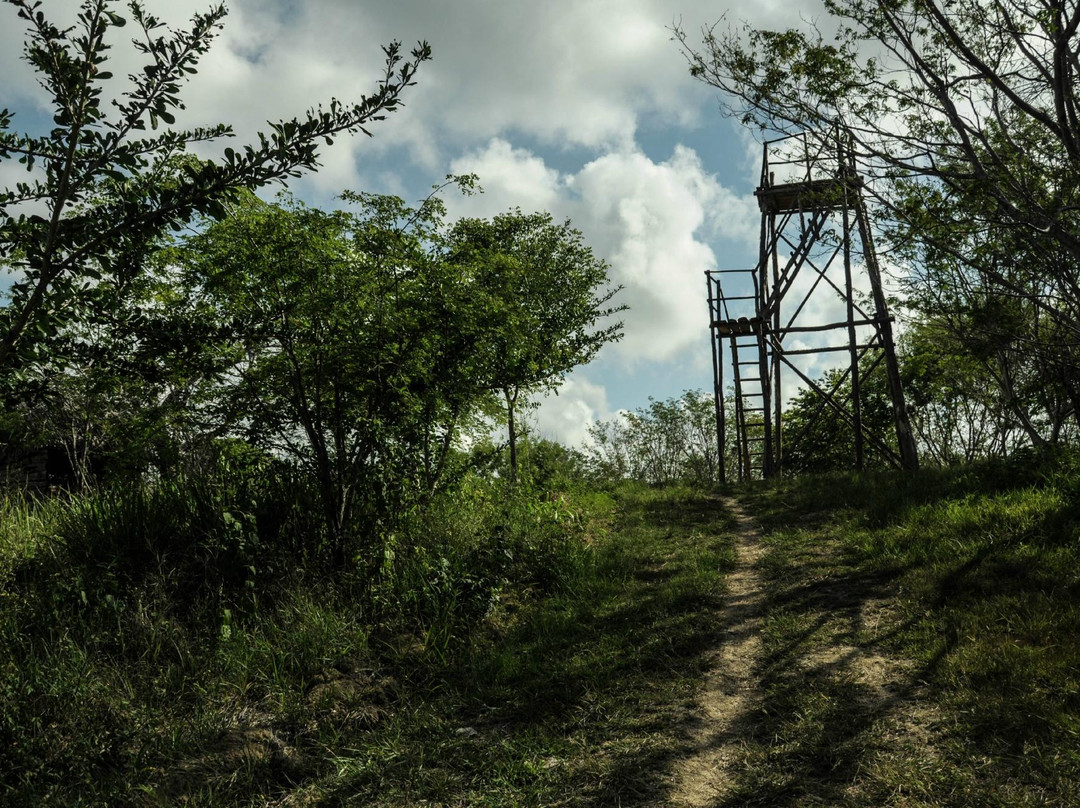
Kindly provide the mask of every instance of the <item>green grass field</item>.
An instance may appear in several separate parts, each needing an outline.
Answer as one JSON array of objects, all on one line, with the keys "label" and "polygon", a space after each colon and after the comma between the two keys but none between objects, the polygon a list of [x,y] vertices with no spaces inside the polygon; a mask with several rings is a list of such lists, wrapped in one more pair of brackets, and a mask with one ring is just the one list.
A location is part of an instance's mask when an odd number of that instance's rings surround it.
[{"label": "green grass field", "polygon": [[[202,524],[180,495],[148,503],[3,503],[0,519],[0,805],[265,806],[654,806],[679,804],[678,764],[689,755],[706,673],[723,634],[721,615],[735,558],[732,518],[715,492],[625,486],[501,506],[478,493],[439,512],[424,546],[400,542],[375,587],[283,570],[270,580],[263,563],[218,565],[203,543],[170,542],[191,552],[184,564],[176,551],[118,563],[133,541],[110,530],[150,508],[158,530]],[[734,490],[759,527],[766,551],[756,568],[764,593],[752,715],[732,740],[726,781],[711,806],[1080,806],[1080,477],[1069,458],[912,475],[820,476]]]},{"label": "green grass field", "polygon": [[762,675],[767,709],[750,749],[736,805],[1068,806],[1080,804],[1080,526],[1072,470],[1059,464],[1004,465],[916,475],[810,477],[743,493],[762,523],[769,551],[761,566],[770,584]]}]

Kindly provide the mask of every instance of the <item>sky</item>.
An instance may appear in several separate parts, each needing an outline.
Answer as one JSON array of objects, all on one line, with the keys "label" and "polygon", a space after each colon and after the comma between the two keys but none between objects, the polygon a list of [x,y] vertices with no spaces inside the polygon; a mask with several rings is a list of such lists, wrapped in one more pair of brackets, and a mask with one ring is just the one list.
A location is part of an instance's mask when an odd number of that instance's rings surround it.
[{"label": "sky", "polygon": [[[181,95],[187,105],[177,125],[232,124],[238,137],[219,147],[247,142],[271,120],[293,117],[331,96],[347,101],[372,90],[382,64],[381,45],[397,39],[407,46],[424,39],[433,48],[433,60],[423,65],[400,110],[371,128],[373,137],[340,138],[322,153],[320,172],[290,182],[290,191],[308,203],[331,208],[341,190],[391,193],[416,202],[449,173],[476,173],[485,192],[468,198],[446,194],[450,216],[492,216],[514,208],[549,211],[559,220],[569,218],[597,254],[609,263],[612,282],[623,287],[616,300],[631,307],[623,315],[624,339],[605,347],[591,364],[573,371],[557,395],[544,400],[530,418],[540,435],[570,444],[581,443],[591,422],[693,389],[712,389],[705,270],[750,267],[757,262],[759,216],[753,194],[760,168],[761,144],[735,121],[721,114],[719,92],[692,79],[670,27],[678,22],[692,34],[721,19],[776,28],[805,25],[825,16],[818,0],[758,0],[730,8],[703,0],[378,0],[231,0],[224,30]],[[16,112],[15,130],[32,131],[47,124],[45,97],[20,55],[23,27],[10,6],[0,7],[0,106]],[[184,27],[192,14],[209,6],[192,0],[147,0],[146,7],[174,27]],[[43,11],[58,22],[76,6],[73,0],[44,0]],[[114,50],[118,80],[134,57],[123,39]],[[0,185],[19,178],[7,164],[0,166]]]}]

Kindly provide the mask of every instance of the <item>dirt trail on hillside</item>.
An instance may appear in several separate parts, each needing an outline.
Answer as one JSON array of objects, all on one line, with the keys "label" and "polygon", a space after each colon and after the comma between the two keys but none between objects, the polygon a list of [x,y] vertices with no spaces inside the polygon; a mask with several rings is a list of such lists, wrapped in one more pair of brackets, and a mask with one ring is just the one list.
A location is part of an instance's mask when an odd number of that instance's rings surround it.
[{"label": "dirt trail on hillside", "polygon": [[737,558],[735,568],[727,577],[728,591],[725,604],[717,616],[721,630],[706,673],[697,717],[690,727],[693,752],[675,766],[672,805],[688,808],[705,808],[723,797],[734,780],[735,771],[763,696],[755,671],[761,654],[761,628],[766,592],[755,566],[764,552],[759,529],[732,497],[721,500],[737,521],[734,535]]},{"label": "dirt trail on hillside", "polygon": [[[876,804],[871,794],[878,759],[894,767],[898,762],[916,772],[940,767],[939,729],[943,719],[938,707],[921,699],[922,688],[911,662],[879,653],[865,638],[893,633],[900,622],[889,587],[812,572],[798,586],[815,590],[818,603],[799,607],[817,626],[787,648],[783,661],[774,656],[765,666],[762,634],[771,588],[758,572],[758,562],[766,552],[759,527],[731,497],[720,500],[737,521],[733,538],[738,559],[728,578],[728,595],[724,606],[717,612],[718,630],[695,713],[687,728],[690,751],[672,767],[669,805],[685,808],[709,808],[744,803],[750,766],[762,766],[762,752],[776,742],[761,728],[777,718],[766,714],[766,683],[763,676],[774,685],[796,681],[811,692],[830,693],[829,685],[846,684],[849,695],[842,714],[832,718],[830,730],[839,743],[861,738],[857,758],[836,757],[837,768],[818,783],[804,783],[809,804],[829,804],[839,792],[861,804]],[[782,779],[784,752],[770,765]],[[822,546],[823,556],[834,551]]]}]

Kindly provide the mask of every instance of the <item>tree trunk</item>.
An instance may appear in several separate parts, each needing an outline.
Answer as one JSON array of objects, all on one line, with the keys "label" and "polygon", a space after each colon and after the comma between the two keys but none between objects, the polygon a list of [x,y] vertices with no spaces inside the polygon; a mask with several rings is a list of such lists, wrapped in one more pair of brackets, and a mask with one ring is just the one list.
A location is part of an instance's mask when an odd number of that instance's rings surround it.
[{"label": "tree trunk", "polygon": [[516,482],[518,469],[516,441],[516,434],[514,410],[518,393],[517,389],[512,394],[508,388],[503,390],[504,396],[507,406],[508,436],[510,456],[510,478],[511,482]]}]

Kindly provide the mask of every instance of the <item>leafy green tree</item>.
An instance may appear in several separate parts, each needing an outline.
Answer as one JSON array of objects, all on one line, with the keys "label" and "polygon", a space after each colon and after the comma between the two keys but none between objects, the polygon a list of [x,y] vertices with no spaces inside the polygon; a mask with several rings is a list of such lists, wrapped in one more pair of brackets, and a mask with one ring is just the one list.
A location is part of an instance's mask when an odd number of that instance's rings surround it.
[{"label": "leafy green tree", "polygon": [[922,313],[922,320],[911,325],[902,340],[902,364],[916,432],[926,453],[941,464],[948,465],[984,457],[1006,455],[1023,446],[1045,447],[1073,439],[1076,434],[1076,408],[1073,395],[1076,364],[1070,361],[1068,344],[1054,338],[1055,329],[1039,317],[1039,312],[1012,298],[985,294],[979,299],[972,296],[950,307]]},{"label": "leafy green tree", "polygon": [[609,320],[627,307],[608,305],[621,288],[608,286],[607,266],[584,242],[581,232],[573,228],[569,221],[557,225],[548,213],[525,214],[517,210],[488,219],[461,219],[451,231],[451,261],[468,266],[470,291],[481,304],[483,314],[475,340],[484,348],[481,375],[485,385],[502,395],[507,423],[511,476],[518,474],[516,415],[522,395],[556,389],[569,371],[592,360],[602,346],[621,337],[622,323]]},{"label": "leafy green tree", "polygon": [[192,288],[222,324],[229,364],[219,417],[253,443],[299,462],[318,483],[331,555],[341,564],[361,510],[370,518],[372,527],[402,511],[408,502],[433,488],[454,443],[455,431],[474,404],[468,397],[476,388],[456,389],[462,339],[446,330],[458,322],[453,306],[462,286],[441,274],[453,270],[440,256],[442,205],[433,197],[414,210],[395,197],[348,195],[361,211],[328,213],[292,202],[272,206],[253,199],[187,242],[183,252]]},{"label": "leafy green tree", "polygon": [[75,318],[89,291],[104,280],[122,280],[141,271],[142,259],[162,233],[178,229],[198,216],[219,217],[239,190],[282,180],[318,166],[318,146],[341,133],[369,132],[367,127],[398,107],[420,64],[431,56],[423,42],[405,58],[398,43],[387,45],[385,71],[374,92],[349,105],[335,99],[294,119],[272,124],[254,145],[226,149],[220,161],[177,160],[192,146],[215,141],[233,134],[227,125],[193,129],[175,128],[176,111],[183,109],[181,88],[208,49],[227,12],[221,4],[193,17],[189,30],[168,30],[137,1],[127,5],[138,35],[131,42],[146,64],[128,77],[126,89],[112,88],[107,54],[115,30],[127,24],[110,0],[83,0],[72,29],[57,28],[32,0],[6,0],[28,27],[24,55],[49,97],[55,127],[45,136],[12,132],[12,113],[0,110],[0,161],[17,160],[30,172],[28,180],[0,192],[0,264],[12,273],[7,305],[0,309],[0,374],[47,360],[40,348]]},{"label": "leafy green tree", "polygon": [[[919,442],[921,453],[935,463],[944,466],[970,462],[980,458],[1007,454],[1023,443],[1023,431],[1009,412],[1013,405],[1002,396],[1002,388],[982,359],[990,358],[988,354],[978,357],[970,351],[970,334],[955,331],[960,325],[960,317],[927,320],[913,324],[903,336],[900,348],[905,387],[913,428]],[[1000,344],[994,354],[1007,360],[1005,344]]]},{"label": "leafy green tree", "polygon": [[[604,479],[634,479],[654,485],[662,485],[682,481],[707,484],[719,482],[719,459],[717,455],[717,428],[713,397],[698,391],[686,390],[681,396],[662,401],[651,399],[648,407],[622,413],[611,419],[594,423],[589,430],[588,464],[594,475]],[[730,446],[729,456],[734,459],[734,447]]]},{"label": "leafy green tree", "polygon": [[169,249],[143,256],[141,271],[122,279],[104,278],[83,293],[80,317],[47,338],[38,338],[36,348],[42,360],[22,368],[17,385],[0,388],[7,425],[5,443],[30,449],[63,448],[81,486],[110,481],[134,481],[148,472],[165,476],[194,468],[213,439],[217,425],[207,409],[225,365],[215,351],[220,336],[190,307]]},{"label": "leafy green tree", "polygon": [[[939,340],[943,349],[955,354],[960,365],[976,362],[981,376],[992,384],[996,405],[982,397],[992,420],[1004,419],[1017,428],[1030,446],[1060,441],[1080,411],[1080,334],[1069,323],[1080,318],[1080,280],[1075,259],[1051,243],[998,221],[991,212],[975,209],[981,203],[971,196],[950,199],[938,189],[906,185],[909,196],[904,215],[887,226],[896,258],[905,259],[909,270],[903,281],[907,306]],[[1011,427],[998,429],[1000,448],[1011,444]],[[949,240],[949,249],[938,248],[938,242]]]}]

